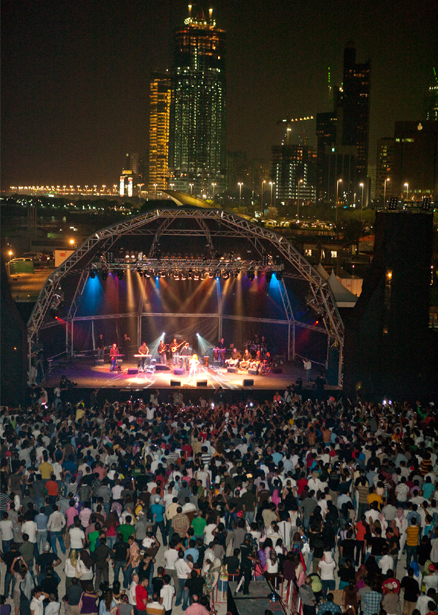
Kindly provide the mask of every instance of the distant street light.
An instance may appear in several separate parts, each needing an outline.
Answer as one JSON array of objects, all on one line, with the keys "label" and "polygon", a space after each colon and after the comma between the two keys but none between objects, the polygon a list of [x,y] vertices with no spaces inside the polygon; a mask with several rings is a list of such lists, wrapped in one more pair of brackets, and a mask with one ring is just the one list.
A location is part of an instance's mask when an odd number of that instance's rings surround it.
[{"label": "distant street light", "polygon": [[339,184],[342,183],[342,179],[338,179],[337,181],[336,194],[335,213],[335,221],[337,225],[338,216],[337,211],[338,213],[338,200],[339,188]]},{"label": "distant street light", "polygon": [[189,183],[190,190],[190,194],[192,195],[192,191],[194,183],[193,185],[193,183]]},{"label": "distant street light", "polygon": [[407,183],[404,183],[404,187],[406,187],[406,199],[408,202],[409,196],[409,183],[405,182]]},{"label": "distant street light", "polygon": [[360,183],[359,186],[360,186],[362,190],[361,199],[361,216],[360,218],[362,224],[363,218],[363,209],[364,191],[364,183]]},{"label": "distant street light", "polygon": [[269,183],[270,185],[270,189],[271,193],[270,204],[272,208],[273,202],[272,200],[273,196],[273,188],[274,182],[270,181]]},{"label": "distant street light", "polygon": [[155,198],[156,200],[157,196],[157,184],[154,184]]},{"label": "distant street light", "polygon": [[303,182],[303,179],[300,179],[298,183],[298,187],[297,204],[297,221],[299,221],[299,216],[300,198],[300,186]]},{"label": "distant street light", "polygon": [[238,182],[239,190],[239,208],[241,205],[241,192],[243,183],[242,182]]},{"label": "distant street light", "polygon": [[215,192],[215,188],[217,184],[218,183],[213,182],[212,184],[213,192],[213,199],[214,201]]},{"label": "distant street light", "polygon": [[386,178],[384,181],[384,201],[383,206],[386,207],[386,196],[387,182],[391,181],[390,180],[390,178]]},{"label": "distant street light", "polygon": [[266,180],[264,180],[262,181],[261,192],[261,214],[263,217],[264,209],[263,199],[264,189],[264,185],[266,182]]}]

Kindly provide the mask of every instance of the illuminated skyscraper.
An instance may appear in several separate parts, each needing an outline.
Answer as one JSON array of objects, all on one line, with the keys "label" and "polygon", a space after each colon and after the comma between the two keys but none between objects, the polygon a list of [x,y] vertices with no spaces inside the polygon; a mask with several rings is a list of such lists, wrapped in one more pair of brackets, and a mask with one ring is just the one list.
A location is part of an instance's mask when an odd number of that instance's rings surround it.
[{"label": "illuminated skyscraper", "polygon": [[184,26],[175,30],[173,49],[173,63],[171,73],[171,93],[169,156],[169,183],[174,184],[176,190],[190,192],[194,195],[210,195],[213,182],[217,193],[225,188],[226,164],[225,53],[225,32],[217,28],[210,8],[208,20],[202,13],[196,17],[189,16],[185,21]]},{"label": "illuminated skyscraper", "polygon": [[169,125],[171,93],[170,82],[170,75],[168,71],[162,72],[154,71],[151,77],[150,84],[150,124],[149,128],[150,132],[149,139],[149,190],[162,190],[167,189],[169,144]]}]

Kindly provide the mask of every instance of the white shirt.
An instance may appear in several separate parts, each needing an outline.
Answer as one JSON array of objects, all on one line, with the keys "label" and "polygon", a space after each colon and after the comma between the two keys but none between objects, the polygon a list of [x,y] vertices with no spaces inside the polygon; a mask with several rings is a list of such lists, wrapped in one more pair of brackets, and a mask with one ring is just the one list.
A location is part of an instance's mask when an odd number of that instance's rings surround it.
[{"label": "white shirt", "polygon": [[47,529],[54,532],[59,532],[63,529],[66,524],[66,520],[64,515],[59,511],[55,511],[50,515],[47,526]]},{"label": "white shirt", "polygon": [[85,534],[81,528],[78,528],[72,527],[69,531],[71,545],[71,549],[81,549],[83,548],[83,544],[82,540],[85,539]]},{"label": "white shirt", "polygon": [[136,591],[135,591],[138,584],[137,582],[132,581],[129,588],[128,592],[128,596],[129,604],[136,606],[137,604],[136,595]]},{"label": "white shirt", "polygon": [[170,611],[172,608],[172,600],[175,593],[175,589],[174,589],[173,585],[167,584],[169,585],[163,585],[163,586],[160,591],[160,596],[163,600],[162,605],[164,606],[165,610],[166,611]]},{"label": "white shirt", "polygon": [[392,557],[388,554],[382,557],[378,563],[379,568],[381,568],[382,574],[385,575],[387,574],[388,570],[393,570],[394,568],[394,562]]},{"label": "white shirt", "polygon": [[13,524],[11,520],[7,519],[5,520],[0,521],[0,528],[2,535],[2,540],[5,541],[13,540]]},{"label": "white shirt", "polygon": [[216,528],[217,527],[215,523],[212,523],[207,525],[204,529],[204,542],[207,546],[208,545],[213,541],[214,537],[213,532]]},{"label": "white shirt", "polygon": [[[175,564],[178,559],[179,559],[178,552],[176,549],[167,549],[164,553],[164,558],[166,566],[165,565],[166,569],[171,570],[175,570]],[[165,609],[168,610],[170,609]]]},{"label": "white shirt", "polygon": [[178,578],[181,579],[187,579],[189,574],[191,573],[192,569],[189,565],[184,559],[178,558],[178,559],[175,564],[175,569],[177,573]]},{"label": "white shirt", "polygon": [[33,521],[26,521],[26,522],[22,524],[21,531],[22,534],[28,534],[29,538],[29,542],[34,543],[36,543],[37,524]]},{"label": "white shirt", "polygon": [[30,604],[30,610],[34,612],[34,615],[43,615],[44,609],[43,603],[44,599],[44,595],[42,595],[38,598],[34,597],[33,598]]},{"label": "white shirt", "polygon": [[46,606],[45,611],[45,615],[57,615],[60,613],[60,609],[61,605],[59,602],[55,601],[51,602]]}]

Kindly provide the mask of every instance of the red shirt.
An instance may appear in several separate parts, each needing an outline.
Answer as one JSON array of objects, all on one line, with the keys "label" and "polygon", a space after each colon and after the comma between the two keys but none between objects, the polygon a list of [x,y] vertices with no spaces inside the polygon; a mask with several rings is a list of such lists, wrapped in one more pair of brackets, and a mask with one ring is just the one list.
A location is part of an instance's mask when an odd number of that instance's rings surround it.
[{"label": "red shirt", "polygon": [[[136,602],[137,602],[136,606],[139,611],[143,611],[146,612],[146,608],[148,593],[146,589],[143,585],[139,584],[136,587],[135,591],[136,595]],[[146,604],[145,605],[144,600],[146,600]]]},{"label": "red shirt", "polygon": [[302,478],[297,481],[297,494],[300,496],[308,482],[307,479],[303,478]]},{"label": "red shirt", "polygon": [[58,490],[58,485],[56,481],[48,480],[45,486],[46,487],[48,496],[57,496],[59,491]]}]

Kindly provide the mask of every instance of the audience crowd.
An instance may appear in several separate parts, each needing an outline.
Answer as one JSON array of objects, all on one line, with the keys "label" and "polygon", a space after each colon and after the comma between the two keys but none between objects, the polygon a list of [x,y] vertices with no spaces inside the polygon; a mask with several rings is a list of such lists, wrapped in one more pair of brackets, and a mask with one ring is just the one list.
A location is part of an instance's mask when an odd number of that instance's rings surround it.
[{"label": "audience crowd", "polygon": [[175,392],[171,403],[161,402],[158,390],[150,398],[118,403],[103,402],[95,390],[89,404],[71,405],[66,394],[50,407],[44,394],[27,409],[3,409],[0,419],[0,482],[1,580],[0,615],[56,615],[65,609],[72,615],[170,615],[179,606],[189,615],[209,615],[217,601],[226,601],[228,582],[236,581],[236,590],[250,597],[255,581],[265,579],[289,611],[298,608],[305,615],[359,615],[438,615],[438,522],[437,491],[438,413],[434,404],[369,403],[344,401],[305,401],[293,386],[276,395],[272,401],[229,404],[219,394],[213,402],[186,403],[181,392]]}]

